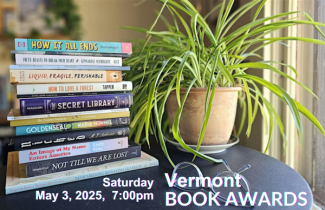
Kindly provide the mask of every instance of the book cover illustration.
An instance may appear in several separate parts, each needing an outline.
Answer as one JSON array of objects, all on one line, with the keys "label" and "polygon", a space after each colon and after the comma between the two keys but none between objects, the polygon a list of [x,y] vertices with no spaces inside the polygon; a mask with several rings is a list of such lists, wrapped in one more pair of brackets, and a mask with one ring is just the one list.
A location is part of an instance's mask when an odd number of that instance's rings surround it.
[{"label": "book cover illustration", "polygon": [[97,71],[93,70],[89,71],[85,70],[48,70],[44,71],[34,70],[10,70],[10,84],[21,84],[28,83],[26,84],[41,83],[76,83],[109,82],[122,82],[122,75],[121,71]]},{"label": "book cover illustration", "polygon": [[27,150],[52,146],[76,143],[89,141],[103,139],[118,137],[125,137],[129,135],[129,129],[126,125],[126,127],[103,128],[95,129],[88,129],[75,131],[65,132],[59,132],[51,134],[38,135],[34,135],[18,136],[14,137],[12,142],[14,145],[15,150]]},{"label": "book cover illustration", "polygon": [[109,53],[123,53],[132,54],[132,43],[107,42],[83,41],[61,40],[53,40],[31,39],[23,39],[15,38],[15,50],[20,51],[55,51],[78,52],[86,52]]},{"label": "book cover illustration", "polygon": [[82,155],[113,150],[123,149],[128,147],[128,140],[127,136],[122,138],[117,138],[105,140],[86,142],[71,144],[64,145],[60,146],[52,146],[43,148],[19,151],[19,163],[27,163],[46,160]]},{"label": "book cover illustration", "polygon": [[104,164],[77,169],[44,175],[36,177],[26,178],[26,168],[23,163],[19,168],[18,152],[9,152],[8,157],[6,184],[5,188],[6,190],[6,194],[10,194],[24,191],[38,189],[44,187],[62,184],[82,180],[119,173],[151,167],[158,166],[158,160],[151,156],[141,151],[141,157],[132,159],[118,161]]},{"label": "book cover illustration", "polygon": [[43,134],[59,132],[78,130],[95,128],[106,127],[114,127],[125,126],[129,125],[130,121],[129,117],[126,117],[122,118],[105,119],[97,120],[86,121],[72,122],[58,123],[52,124],[34,125],[26,126],[22,126],[16,127],[16,136],[29,135],[39,134]]},{"label": "book cover illustration", "polygon": [[46,174],[55,173],[68,170],[84,167],[102,164],[111,162],[140,157],[141,153],[141,146],[136,144],[133,142],[129,142],[128,148],[107,151],[88,154],[76,156],[66,157],[54,159],[35,162],[26,163],[26,167],[27,177],[38,176]]},{"label": "book cover illustration", "polygon": [[118,82],[96,83],[79,83],[51,84],[35,84],[17,85],[17,95],[36,94],[47,94],[68,93],[76,93],[81,92],[79,93],[88,92],[92,92],[115,91],[131,91],[132,89],[132,82],[128,81],[123,81],[122,82]]},{"label": "book cover illustration", "polygon": [[78,111],[86,111],[106,109],[131,108],[133,104],[133,96],[130,92],[130,94],[118,94],[96,95],[89,96],[69,97],[41,98],[20,99],[20,111],[22,116],[27,115],[49,114],[52,113],[73,112]]}]

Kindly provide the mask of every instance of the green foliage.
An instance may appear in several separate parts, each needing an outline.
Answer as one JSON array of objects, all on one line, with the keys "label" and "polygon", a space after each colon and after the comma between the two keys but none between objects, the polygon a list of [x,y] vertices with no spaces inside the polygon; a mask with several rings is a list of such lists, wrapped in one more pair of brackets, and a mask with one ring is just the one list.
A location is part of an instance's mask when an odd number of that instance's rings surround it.
[{"label": "green foliage", "polygon": [[[257,19],[258,15],[267,0],[253,0],[230,14],[234,0],[222,3],[211,10],[210,14],[219,8],[219,17],[214,33],[205,21],[206,17],[202,17],[192,4],[187,0],[159,0],[163,5],[150,29],[127,27],[123,27],[147,34],[145,40],[138,40],[134,47],[132,56],[125,61],[125,65],[133,66],[123,79],[133,82],[135,95],[134,100],[135,106],[131,108],[131,136],[135,135],[135,141],[139,143],[143,132],[144,132],[148,142],[149,133],[155,134],[158,138],[165,155],[174,167],[173,161],[169,157],[164,138],[166,132],[166,121],[165,104],[171,91],[176,90],[177,99],[179,107],[171,130],[174,137],[181,145],[185,149],[202,158],[215,162],[221,162],[198,152],[204,135],[209,116],[216,87],[228,87],[241,86],[243,91],[239,92],[239,103],[243,111],[240,128],[237,130],[240,134],[247,117],[248,125],[246,135],[250,135],[255,116],[260,111],[268,127],[270,140],[275,119],[285,142],[286,138],[281,120],[273,107],[261,93],[261,91],[256,84],[262,85],[278,96],[290,109],[296,125],[299,139],[302,140],[303,130],[300,113],[304,115],[318,128],[321,133],[325,134],[324,130],[316,118],[304,107],[292,98],[284,89],[261,78],[247,74],[246,70],[251,68],[272,71],[294,82],[308,91],[315,96],[313,92],[295,79],[270,64],[277,63],[290,69],[297,75],[296,71],[292,66],[272,61],[263,61],[251,63],[243,63],[245,59],[250,56],[262,57],[256,53],[259,49],[276,42],[281,43],[287,40],[294,40],[324,45],[324,41],[300,37],[285,37],[263,38],[272,32],[300,24],[308,24],[313,26],[323,35],[319,27],[325,24],[314,22],[308,14],[303,12],[287,12],[268,17]],[[196,151],[186,145],[179,133],[179,122],[183,106],[187,96],[188,91],[181,101],[180,94],[180,88],[185,88],[189,90],[194,87],[204,87],[209,90],[206,98],[204,118]],[[242,16],[255,6],[259,6],[251,22],[236,29],[231,32],[228,31]],[[159,19],[165,22],[167,31],[154,31],[154,27]],[[168,11],[174,21],[170,24],[162,14],[164,10]],[[305,16],[307,20],[302,21],[296,18],[288,18],[289,15],[301,15]],[[265,23],[276,18],[282,18],[278,22]],[[205,39],[210,41],[209,47],[205,45]],[[185,33],[181,32],[179,27],[185,28]],[[186,23],[185,19],[190,19],[190,23]]]},{"label": "green foliage", "polygon": [[57,21],[61,19],[63,19],[64,23],[64,26],[62,27],[60,32],[64,35],[69,36],[73,39],[80,39],[81,35],[81,17],[79,16],[77,8],[73,0],[51,0],[50,3],[48,10],[54,14],[55,18],[54,20],[48,18],[45,20],[48,26],[52,26],[51,25],[53,21]]}]

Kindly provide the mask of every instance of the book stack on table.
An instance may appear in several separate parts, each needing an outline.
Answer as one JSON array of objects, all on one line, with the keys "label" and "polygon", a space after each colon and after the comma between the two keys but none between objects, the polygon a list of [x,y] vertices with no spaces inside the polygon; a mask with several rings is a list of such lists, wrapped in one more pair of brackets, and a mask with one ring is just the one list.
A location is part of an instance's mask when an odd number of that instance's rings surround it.
[{"label": "book stack on table", "polygon": [[25,39],[15,39],[15,51],[16,65],[10,66],[10,83],[17,85],[17,96],[20,100],[20,110],[11,110],[8,116],[9,123],[16,128],[16,136],[10,144],[14,144],[15,152],[9,152],[8,159],[6,189],[7,194],[99,176],[153,166],[158,164],[157,160],[142,152],[140,146],[128,140],[129,132],[130,117],[129,109],[133,104],[132,83],[128,81],[122,81],[122,70],[128,71],[129,67],[122,67],[122,57],[128,57],[132,52],[132,43],[93,42]]}]

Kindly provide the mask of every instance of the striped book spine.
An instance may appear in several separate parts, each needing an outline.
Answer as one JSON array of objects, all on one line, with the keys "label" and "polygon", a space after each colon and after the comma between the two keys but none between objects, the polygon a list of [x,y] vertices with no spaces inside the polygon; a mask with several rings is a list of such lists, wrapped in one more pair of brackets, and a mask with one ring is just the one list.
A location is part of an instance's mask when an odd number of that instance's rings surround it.
[{"label": "striped book spine", "polygon": [[116,127],[114,128],[110,128],[90,129],[74,131],[66,132],[60,132],[51,134],[35,135],[17,136],[13,139],[14,141],[14,146],[15,150],[19,151],[24,150],[28,150],[41,148],[45,148],[51,146],[57,146],[66,145],[74,143],[83,143],[89,141],[105,139],[109,138],[122,137],[127,137],[129,134],[129,127]]}]

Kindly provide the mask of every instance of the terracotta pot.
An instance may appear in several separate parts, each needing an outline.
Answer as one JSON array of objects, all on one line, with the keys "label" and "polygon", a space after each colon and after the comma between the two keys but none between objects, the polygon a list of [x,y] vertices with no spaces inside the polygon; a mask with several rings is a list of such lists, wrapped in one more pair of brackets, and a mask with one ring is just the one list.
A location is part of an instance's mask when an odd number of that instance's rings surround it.
[{"label": "terracotta pot", "polygon": [[[241,89],[240,87],[222,87],[216,89],[212,105],[210,116],[202,143],[202,145],[211,145],[226,144],[229,140],[234,124],[236,113],[238,93]],[[206,92],[206,88],[192,88],[189,93],[183,108],[179,126],[181,136],[186,143],[190,145],[196,145],[197,143],[202,125],[204,113]],[[176,95],[176,91],[173,91],[169,96],[166,104],[170,128],[172,127],[178,106]],[[187,90],[187,89],[183,88],[180,92],[181,100]]]}]

